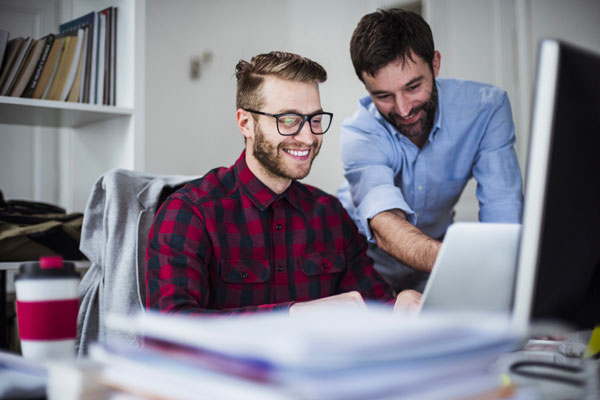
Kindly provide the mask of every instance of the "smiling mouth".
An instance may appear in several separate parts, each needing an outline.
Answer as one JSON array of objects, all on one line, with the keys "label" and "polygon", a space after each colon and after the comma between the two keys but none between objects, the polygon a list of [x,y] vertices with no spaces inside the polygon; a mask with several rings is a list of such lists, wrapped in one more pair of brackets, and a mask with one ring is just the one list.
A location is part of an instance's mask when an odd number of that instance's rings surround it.
[{"label": "smiling mouth", "polygon": [[402,124],[410,124],[414,123],[418,121],[420,117],[420,112],[415,112],[417,113],[413,113],[406,117],[401,117],[403,116],[398,115],[398,118]]},{"label": "smiling mouth", "polygon": [[283,149],[283,151],[292,156],[300,158],[304,158],[308,156],[310,152],[310,149],[304,149],[300,150],[294,149]]}]

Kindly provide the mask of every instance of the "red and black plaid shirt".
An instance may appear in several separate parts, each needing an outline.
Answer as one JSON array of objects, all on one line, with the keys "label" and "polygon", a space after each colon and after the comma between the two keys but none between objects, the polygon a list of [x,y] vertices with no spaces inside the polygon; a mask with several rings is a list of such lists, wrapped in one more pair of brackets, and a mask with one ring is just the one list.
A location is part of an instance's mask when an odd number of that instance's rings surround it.
[{"label": "red and black plaid shirt", "polygon": [[149,234],[146,257],[147,308],[167,312],[204,313],[225,312],[246,312],[287,308],[294,302],[308,301],[354,290],[360,292],[364,298],[388,301],[392,299],[391,289],[373,269],[372,261],[366,254],[366,243],[339,201],[334,197],[316,188],[294,181],[283,194],[277,195],[255,177],[245,162],[245,151],[232,167],[214,169],[202,178],[192,181],[169,197],[159,209]]}]

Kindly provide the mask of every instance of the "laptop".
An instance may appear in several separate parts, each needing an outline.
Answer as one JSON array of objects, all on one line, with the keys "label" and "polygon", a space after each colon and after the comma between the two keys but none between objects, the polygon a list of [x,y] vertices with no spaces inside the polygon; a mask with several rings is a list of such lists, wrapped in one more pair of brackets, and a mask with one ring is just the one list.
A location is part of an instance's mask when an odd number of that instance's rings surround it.
[{"label": "laptop", "polygon": [[419,312],[464,311],[511,313],[513,298],[521,224],[507,223],[489,223],[462,222],[451,225],[448,229],[423,294]]}]

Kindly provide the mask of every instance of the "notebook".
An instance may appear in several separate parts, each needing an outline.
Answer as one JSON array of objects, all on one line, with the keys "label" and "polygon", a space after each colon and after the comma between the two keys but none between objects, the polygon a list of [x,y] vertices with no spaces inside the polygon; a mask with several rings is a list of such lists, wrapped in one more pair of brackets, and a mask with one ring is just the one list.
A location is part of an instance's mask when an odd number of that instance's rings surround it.
[{"label": "notebook", "polygon": [[448,229],[423,294],[419,312],[464,311],[510,313],[512,307],[521,224],[460,222],[451,225]]}]

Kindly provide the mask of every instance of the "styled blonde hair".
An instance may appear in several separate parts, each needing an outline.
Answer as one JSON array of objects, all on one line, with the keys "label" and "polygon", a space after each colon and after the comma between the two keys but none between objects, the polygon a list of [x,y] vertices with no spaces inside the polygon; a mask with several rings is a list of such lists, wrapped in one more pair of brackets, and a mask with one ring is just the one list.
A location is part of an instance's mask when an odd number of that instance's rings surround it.
[{"label": "styled blonde hair", "polygon": [[237,91],[236,98],[236,107],[244,109],[253,109],[257,110],[261,108],[264,100],[261,94],[261,90],[264,77],[270,75],[283,79],[292,81],[321,83],[325,82],[327,78],[327,74],[324,68],[319,64],[309,59],[293,53],[277,51],[256,55],[249,61],[240,60],[236,66]]}]

